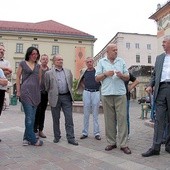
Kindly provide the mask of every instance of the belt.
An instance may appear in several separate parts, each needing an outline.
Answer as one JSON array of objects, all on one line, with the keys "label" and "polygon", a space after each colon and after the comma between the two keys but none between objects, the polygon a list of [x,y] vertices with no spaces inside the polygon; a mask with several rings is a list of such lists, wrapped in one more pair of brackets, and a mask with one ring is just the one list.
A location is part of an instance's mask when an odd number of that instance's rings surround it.
[{"label": "belt", "polygon": [[170,82],[168,81],[164,81],[159,83],[161,84],[159,85],[167,84],[165,85],[170,85]]},{"label": "belt", "polygon": [[89,89],[85,88],[86,91],[95,92],[100,91],[97,89]]},{"label": "belt", "polygon": [[70,95],[70,92],[66,92],[68,93],[62,93],[64,94],[59,93],[59,95]]}]

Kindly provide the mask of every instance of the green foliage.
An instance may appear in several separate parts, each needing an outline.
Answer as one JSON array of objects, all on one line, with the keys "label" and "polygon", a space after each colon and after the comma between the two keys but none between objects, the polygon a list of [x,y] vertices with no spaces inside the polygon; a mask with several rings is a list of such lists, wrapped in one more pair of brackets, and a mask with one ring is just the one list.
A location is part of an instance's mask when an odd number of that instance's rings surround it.
[{"label": "green foliage", "polygon": [[74,79],[73,84],[73,95],[74,101],[82,101],[82,94],[78,94],[76,89],[78,81],[79,80]]}]

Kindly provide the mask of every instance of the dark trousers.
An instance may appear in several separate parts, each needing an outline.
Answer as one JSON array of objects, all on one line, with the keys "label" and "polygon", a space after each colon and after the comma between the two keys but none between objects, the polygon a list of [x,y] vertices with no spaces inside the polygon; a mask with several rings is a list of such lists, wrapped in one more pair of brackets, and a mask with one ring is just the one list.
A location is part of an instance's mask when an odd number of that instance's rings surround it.
[{"label": "dark trousers", "polygon": [[42,131],[44,127],[45,113],[47,107],[48,101],[48,93],[41,93],[41,101],[37,108],[35,117],[34,130],[35,133],[39,131],[37,130]]},{"label": "dark trousers", "polygon": [[64,114],[65,120],[66,137],[68,141],[70,141],[74,140],[74,127],[72,113],[72,100],[70,94],[67,95],[59,95],[58,100],[56,107],[51,107],[52,116],[53,122],[53,127],[54,135],[55,139],[59,139],[61,138],[60,123],[60,116],[61,108]]},{"label": "dark trousers", "polygon": [[0,116],[3,108],[3,106],[5,95],[5,90],[0,90]]},{"label": "dark trousers", "polygon": [[[156,104],[155,122],[154,129],[154,133],[153,144],[152,148],[158,151],[160,151],[161,144],[163,137],[166,124],[167,122],[169,125],[170,121],[170,88],[170,84],[163,84],[161,85],[160,85],[158,94],[156,100],[155,104]],[[166,143],[165,147],[169,147],[170,149],[170,131],[168,131],[166,142]]]}]

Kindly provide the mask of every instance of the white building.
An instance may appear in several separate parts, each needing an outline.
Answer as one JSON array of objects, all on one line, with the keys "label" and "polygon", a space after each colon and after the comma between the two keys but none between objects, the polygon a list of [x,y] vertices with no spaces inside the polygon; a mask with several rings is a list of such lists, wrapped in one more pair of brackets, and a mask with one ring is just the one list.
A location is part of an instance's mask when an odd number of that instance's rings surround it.
[{"label": "white building", "polygon": [[118,47],[118,56],[124,59],[128,68],[129,68],[134,65],[136,65],[153,66],[155,62],[155,59],[157,55],[157,39],[156,35],[142,34],[132,33],[118,32],[94,58],[95,58],[95,65],[96,65],[99,59],[106,55],[106,48],[109,43],[116,43]]},{"label": "white building", "polygon": [[147,95],[144,89],[145,89],[146,84],[147,85],[151,75],[151,70],[154,65],[157,54],[157,36],[155,35],[144,34],[132,33],[118,32],[106,45],[94,58],[95,62],[95,66],[99,60],[100,59],[106,55],[106,47],[111,43],[116,43],[118,48],[118,56],[124,59],[126,63],[128,69],[139,70],[137,75],[135,75],[141,83],[134,89],[133,96],[135,98],[139,98]]}]

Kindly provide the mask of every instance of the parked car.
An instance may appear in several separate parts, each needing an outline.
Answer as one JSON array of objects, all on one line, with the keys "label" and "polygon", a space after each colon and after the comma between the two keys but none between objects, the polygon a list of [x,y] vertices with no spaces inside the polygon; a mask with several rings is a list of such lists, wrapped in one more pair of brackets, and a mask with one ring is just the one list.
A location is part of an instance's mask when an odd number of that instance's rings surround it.
[{"label": "parked car", "polygon": [[150,100],[149,96],[143,96],[145,97],[140,97],[142,98],[138,99],[138,104],[145,103],[150,103]]}]

